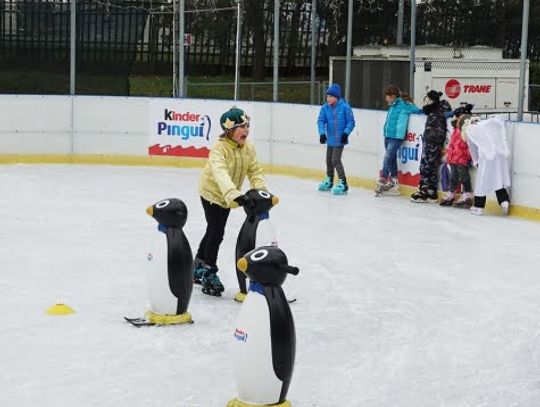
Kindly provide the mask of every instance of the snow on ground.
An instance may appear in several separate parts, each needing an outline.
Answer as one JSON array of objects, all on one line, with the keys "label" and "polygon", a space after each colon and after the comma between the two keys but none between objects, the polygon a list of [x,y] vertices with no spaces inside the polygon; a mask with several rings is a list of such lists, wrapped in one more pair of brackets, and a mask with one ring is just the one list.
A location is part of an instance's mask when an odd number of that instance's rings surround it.
[{"label": "snow on ground", "polygon": [[[423,407],[450,406],[528,407],[540,405],[540,278],[539,223],[494,216],[473,217],[465,210],[410,203],[404,199],[389,197],[375,198],[369,190],[351,189],[345,198],[316,192],[316,182],[278,176],[268,176],[269,187],[282,201],[270,214],[281,246],[292,264],[301,268],[299,276],[289,276],[284,286],[287,295],[299,298],[291,307],[297,328],[297,349],[295,370],[288,398],[294,406]],[[138,329],[123,322],[123,316],[141,316],[146,308],[145,255],[156,233],[156,222],[145,213],[146,207],[168,196],[184,199],[190,211],[185,231],[194,252],[205,229],[204,217],[197,192],[199,170],[141,167],[58,165],[7,165],[0,167],[0,311],[0,406],[31,407],[95,406],[134,407],[219,407],[237,395],[228,351],[240,305],[232,301],[235,293],[234,252],[237,232],[244,219],[243,210],[232,211],[219,259],[220,273],[226,289],[223,298],[205,297],[196,286],[189,306],[195,325]],[[45,314],[46,308],[61,299],[77,310],[72,316],[54,317]]]}]

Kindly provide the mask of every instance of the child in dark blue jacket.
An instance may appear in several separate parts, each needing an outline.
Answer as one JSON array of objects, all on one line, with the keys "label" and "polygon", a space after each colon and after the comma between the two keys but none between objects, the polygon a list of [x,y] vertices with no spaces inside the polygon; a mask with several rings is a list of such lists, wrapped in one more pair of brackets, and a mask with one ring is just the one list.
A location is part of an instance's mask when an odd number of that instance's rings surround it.
[{"label": "child in dark blue jacket", "polygon": [[[355,121],[351,107],[345,100],[341,98],[341,90],[339,84],[331,84],[327,90],[326,95],[327,102],[321,107],[318,119],[318,130],[321,144],[327,144],[326,162],[327,172],[327,177],[319,186],[319,190],[323,191],[327,191],[331,189],[334,195],[342,195],[347,193],[348,187],[345,173],[341,158],[344,150],[344,146],[348,144],[348,139],[355,125]],[[336,171],[340,182],[334,186],[334,172]]]}]

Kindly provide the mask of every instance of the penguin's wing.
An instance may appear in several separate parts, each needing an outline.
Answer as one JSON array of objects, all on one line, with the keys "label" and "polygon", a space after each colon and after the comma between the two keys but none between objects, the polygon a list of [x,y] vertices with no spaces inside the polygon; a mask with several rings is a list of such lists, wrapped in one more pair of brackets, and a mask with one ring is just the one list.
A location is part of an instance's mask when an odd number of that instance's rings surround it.
[{"label": "penguin's wing", "polygon": [[291,311],[284,293],[281,287],[263,287],[265,297],[268,303],[271,329],[271,342],[273,366],[276,376],[282,381],[288,383],[291,379],[294,366],[296,341],[295,327]]},{"label": "penguin's wing", "polygon": [[236,260],[243,256],[248,252],[255,248],[256,238],[257,226],[259,222],[256,218],[252,221],[246,218],[242,226],[238,235],[236,249]]},{"label": "penguin's wing", "polygon": [[182,313],[186,311],[191,295],[193,287],[193,259],[191,249],[186,237],[181,229],[168,227],[167,232],[168,256],[167,265],[168,263],[168,274],[169,286],[172,293],[178,300],[178,313]]}]

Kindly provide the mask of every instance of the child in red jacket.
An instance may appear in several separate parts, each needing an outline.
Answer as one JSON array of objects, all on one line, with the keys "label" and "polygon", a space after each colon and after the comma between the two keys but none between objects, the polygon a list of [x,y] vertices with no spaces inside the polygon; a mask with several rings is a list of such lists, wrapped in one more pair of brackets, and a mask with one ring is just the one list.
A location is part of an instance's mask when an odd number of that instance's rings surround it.
[{"label": "child in red jacket", "polygon": [[[450,166],[450,188],[446,196],[440,203],[441,206],[452,206],[467,208],[472,207],[473,198],[471,180],[469,170],[469,164],[472,158],[471,157],[467,143],[461,131],[464,121],[470,118],[473,106],[470,104],[457,108],[454,112],[454,117],[452,121],[454,127],[447,150],[447,162]],[[455,200],[456,196],[455,192],[460,182],[462,185],[462,193],[459,199]]]}]

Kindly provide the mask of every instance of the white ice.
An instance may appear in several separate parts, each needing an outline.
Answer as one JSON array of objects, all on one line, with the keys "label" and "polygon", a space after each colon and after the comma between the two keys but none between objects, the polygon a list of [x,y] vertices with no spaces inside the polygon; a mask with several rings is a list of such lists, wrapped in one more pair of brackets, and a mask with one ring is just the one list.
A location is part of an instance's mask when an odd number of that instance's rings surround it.
[{"label": "white ice", "polygon": [[[297,329],[296,365],[288,397],[294,407],[434,407],[438,406],[533,407],[540,405],[540,224],[523,220],[496,216],[474,217],[465,210],[443,208],[432,204],[414,204],[396,197],[375,198],[371,191],[353,188],[345,198],[317,192],[315,181],[268,175],[269,189],[282,199],[270,215],[290,264],[300,267],[299,276],[289,276],[284,286],[286,294],[299,300],[291,306]],[[156,232],[156,222],[145,213],[146,207],[165,197],[184,199],[190,211],[185,231],[194,252],[206,226],[197,191],[199,170],[141,167],[54,165],[6,165],[0,169],[0,406],[27,407],[160,407],[223,407],[236,393],[229,352],[239,305],[233,301],[237,281],[233,270],[236,235],[244,218],[243,210],[232,211],[219,259],[220,274],[226,288],[223,298],[206,297],[195,287],[190,305],[195,325],[138,329],[124,322],[123,316],[141,316],[146,308],[145,255]],[[45,315],[45,310],[59,299],[76,309],[76,314],[61,317]]]}]

